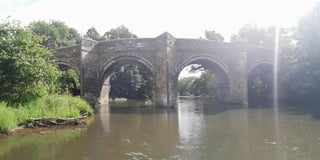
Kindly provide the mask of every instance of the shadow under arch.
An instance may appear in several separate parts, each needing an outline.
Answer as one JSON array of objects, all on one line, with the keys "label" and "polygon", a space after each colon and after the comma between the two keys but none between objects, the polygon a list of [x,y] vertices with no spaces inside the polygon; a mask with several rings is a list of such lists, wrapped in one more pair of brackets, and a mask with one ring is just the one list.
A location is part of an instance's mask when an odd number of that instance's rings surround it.
[{"label": "shadow under arch", "polygon": [[268,65],[272,67],[273,70],[274,65],[273,60],[262,60],[260,61],[259,61],[253,64],[248,70],[247,74],[249,75],[253,70],[254,69],[261,65]]},{"label": "shadow under arch", "polygon": [[[60,86],[60,92],[63,93],[67,93],[72,95],[75,96],[81,95],[81,82],[79,66],[78,68],[77,66],[67,62],[59,60],[60,61],[55,61],[55,64],[57,64],[59,68],[62,72],[62,75],[59,80]],[[71,68],[72,72],[68,72]],[[73,74],[75,73],[76,75]]]},{"label": "shadow under arch", "polygon": [[272,102],[273,97],[274,73],[274,65],[272,61],[264,60],[265,61],[260,61],[256,63],[250,68],[248,70],[247,79],[248,101],[250,106],[257,105],[255,104],[262,105],[267,105]]},{"label": "shadow under arch", "polygon": [[109,98],[108,100],[110,87],[109,80],[110,76],[114,73],[118,71],[121,67],[129,64],[133,65],[137,65],[147,69],[151,74],[154,78],[156,74],[156,71],[153,65],[147,60],[141,57],[135,56],[120,56],[112,59],[105,63],[100,69],[98,75],[98,85],[100,93],[99,98],[100,104],[108,104]]},{"label": "shadow under arch", "polygon": [[202,60],[209,61],[218,65],[226,74],[227,75],[229,71],[226,65],[220,61],[215,58],[205,55],[200,55],[198,56],[194,56],[189,58],[185,60],[179,65],[178,66],[176,69],[176,73],[178,74],[187,66],[191,64],[193,64],[194,61],[200,61]]},{"label": "shadow under arch", "polygon": [[186,67],[192,64],[199,64],[203,66],[205,68],[211,71],[215,76],[217,84],[217,99],[222,102],[226,102],[229,97],[230,93],[230,84],[228,75],[229,71],[226,65],[217,59],[216,58],[204,55],[200,55],[198,56],[194,56],[189,58],[184,61],[176,68],[176,72],[177,76],[175,77],[178,77],[181,71]]},{"label": "shadow under arch", "polygon": [[59,66],[66,66],[72,69],[80,76],[80,71],[79,67],[70,63],[64,61],[58,60],[60,61],[54,61],[56,65],[57,64]]}]

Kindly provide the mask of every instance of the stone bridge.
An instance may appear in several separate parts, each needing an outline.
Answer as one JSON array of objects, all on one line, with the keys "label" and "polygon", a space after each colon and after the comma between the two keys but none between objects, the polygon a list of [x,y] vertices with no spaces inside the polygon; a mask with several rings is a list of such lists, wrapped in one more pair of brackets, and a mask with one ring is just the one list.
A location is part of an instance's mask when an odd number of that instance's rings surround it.
[{"label": "stone bridge", "polygon": [[162,107],[174,107],[176,103],[178,94],[178,77],[180,72],[187,66],[191,64],[200,64],[212,70],[217,80],[219,100],[227,103],[244,104],[248,104],[248,93],[247,84],[248,74],[254,69],[261,65],[273,67],[273,50],[268,49],[241,47],[236,44],[199,39],[185,39],[175,38],[167,32],[155,38],[147,38],[127,39],[100,41],[101,42],[83,39],[80,45],[55,50],[54,55],[56,63],[62,65],[67,66],[73,69],[80,75],[81,85],[81,96],[90,104],[94,106],[100,103],[104,103],[108,101],[109,85],[109,78],[112,73],[119,70],[120,67],[127,64],[135,64],[142,65],[150,71],[155,81],[155,105]]}]

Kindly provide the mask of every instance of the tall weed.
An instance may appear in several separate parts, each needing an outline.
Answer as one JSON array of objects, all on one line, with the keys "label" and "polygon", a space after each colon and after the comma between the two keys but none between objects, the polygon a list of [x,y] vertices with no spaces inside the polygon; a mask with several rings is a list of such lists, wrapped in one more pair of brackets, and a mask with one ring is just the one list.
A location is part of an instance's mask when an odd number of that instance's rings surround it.
[{"label": "tall weed", "polygon": [[16,126],[28,123],[31,118],[40,118],[44,117],[51,118],[73,118],[78,117],[82,114],[85,113],[89,115],[93,115],[93,110],[86,102],[82,100],[78,97],[74,97],[67,95],[49,95],[30,102],[23,105],[15,106],[8,106],[5,102],[0,102],[0,131],[7,131],[15,128]]}]

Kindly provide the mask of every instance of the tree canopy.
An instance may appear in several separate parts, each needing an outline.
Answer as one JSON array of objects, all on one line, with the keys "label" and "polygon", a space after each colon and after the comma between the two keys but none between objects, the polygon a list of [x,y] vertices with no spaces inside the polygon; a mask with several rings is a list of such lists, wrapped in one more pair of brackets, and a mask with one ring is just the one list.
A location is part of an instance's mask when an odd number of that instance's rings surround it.
[{"label": "tree canopy", "polygon": [[293,81],[291,81],[292,87],[293,92],[297,94],[295,98],[311,102],[317,102],[320,97],[320,43],[320,3],[318,3],[311,12],[301,19],[294,35],[296,43],[295,48],[295,55],[291,59],[291,68],[289,76]]},{"label": "tree canopy", "polygon": [[111,88],[110,91],[110,97],[113,98],[118,98],[137,99],[149,99],[153,98],[154,90],[153,78],[148,71],[143,68],[144,67],[140,67],[137,65],[125,65],[117,72],[116,72],[111,76],[110,81]]},{"label": "tree canopy", "polygon": [[208,96],[212,97],[216,96],[217,86],[216,87],[215,77],[213,73],[212,74],[210,70],[205,70],[201,73],[200,77],[186,77],[179,80],[179,95],[182,96],[187,96],[191,95],[198,96]]},{"label": "tree canopy", "polygon": [[[279,64],[278,77],[279,83],[279,91],[286,96],[286,101],[296,103],[318,103],[320,92],[320,44],[319,46],[320,38],[320,3],[318,3],[311,12],[302,18],[296,28],[279,28]],[[275,46],[276,28],[272,26],[267,28],[259,27],[255,25],[245,25],[239,30],[238,34],[231,37],[231,42],[244,42],[249,46],[273,48]],[[259,84],[264,83],[261,79],[261,74],[260,77],[252,78],[256,82],[248,83],[256,86],[248,86],[249,92],[259,92],[257,91],[250,91],[252,88],[256,89],[269,88],[272,86],[262,87],[257,86],[265,86],[267,84]]]},{"label": "tree canopy", "polygon": [[210,31],[206,30],[205,33],[205,35],[206,39],[211,40],[218,41],[219,42],[223,42],[224,41],[224,37],[219,33],[215,32],[214,30]]},{"label": "tree canopy", "polygon": [[97,30],[93,27],[91,27],[91,28],[87,30],[86,35],[83,37],[98,41],[105,40],[105,37],[100,35]]},{"label": "tree canopy", "polygon": [[0,64],[0,100],[12,103],[23,103],[45,95],[49,92],[53,92],[56,88],[56,82],[59,75],[59,71],[50,59],[51,52],[42,46],[42,39],[28,30],[22,27],[14,21],[12,22],[9,21],[4,23],[0,24]]},{"label": "tree canopy", "polygon": [[107,39],[115,39],[132,38],[137,38],[137,36],[129,31],[129,29],[123,25],[119,26],[110,30],[110,31],[105,32],[104,37]]},{"label": "tree canopy", "polygon": [[232,35],[231,40],[231,42],[243,42],[248,43],[246,44],[250,46],[265,47],[273,47],[275,42],[275,27],[273,26],[266,28],[257,26],[257,25],[252,24],[248,24],[246,25],[245,25],[239,29],[238,34],[234,35]]},{"label": "tree canopy", "polygon": [[36,21],[31,23],[28,27],[34,34],[43,37],[43,39],[42,44],[48,48],[49,49],[53,49],[60,48],[65,46],[69,46],[79,44],[81,40],[81,37],[77,30],[67,26],[64,22],[56,21],[50,21],[49,23],[44,21]]}]

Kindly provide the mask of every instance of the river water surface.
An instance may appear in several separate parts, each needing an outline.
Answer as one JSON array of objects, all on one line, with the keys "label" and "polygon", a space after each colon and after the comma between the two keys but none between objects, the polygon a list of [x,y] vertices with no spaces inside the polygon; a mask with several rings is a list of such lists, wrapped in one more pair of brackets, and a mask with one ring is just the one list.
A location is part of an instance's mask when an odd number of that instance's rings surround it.
[{"label": "river water surface", "polygon": [[256,107],[252,108],[237,106],[220,105],[204,99],[180,99],[177,107],[173,109],[118,107],[112,107],[102,106],[102,113],[96,115],[93,121],[85,128],[51,130],[22,135],[0,137],[0,159],[7,160],[47,160],[51,159],[58,160],[147,160],[179,159],[186,160],[206,160],[213,159],[236,160],[274,160],[278,159],[285,160],[320,160],[320,120],[316,113],[297,107],[279,107],[278,118],[274,118],[274,109],[270,108]]}]

